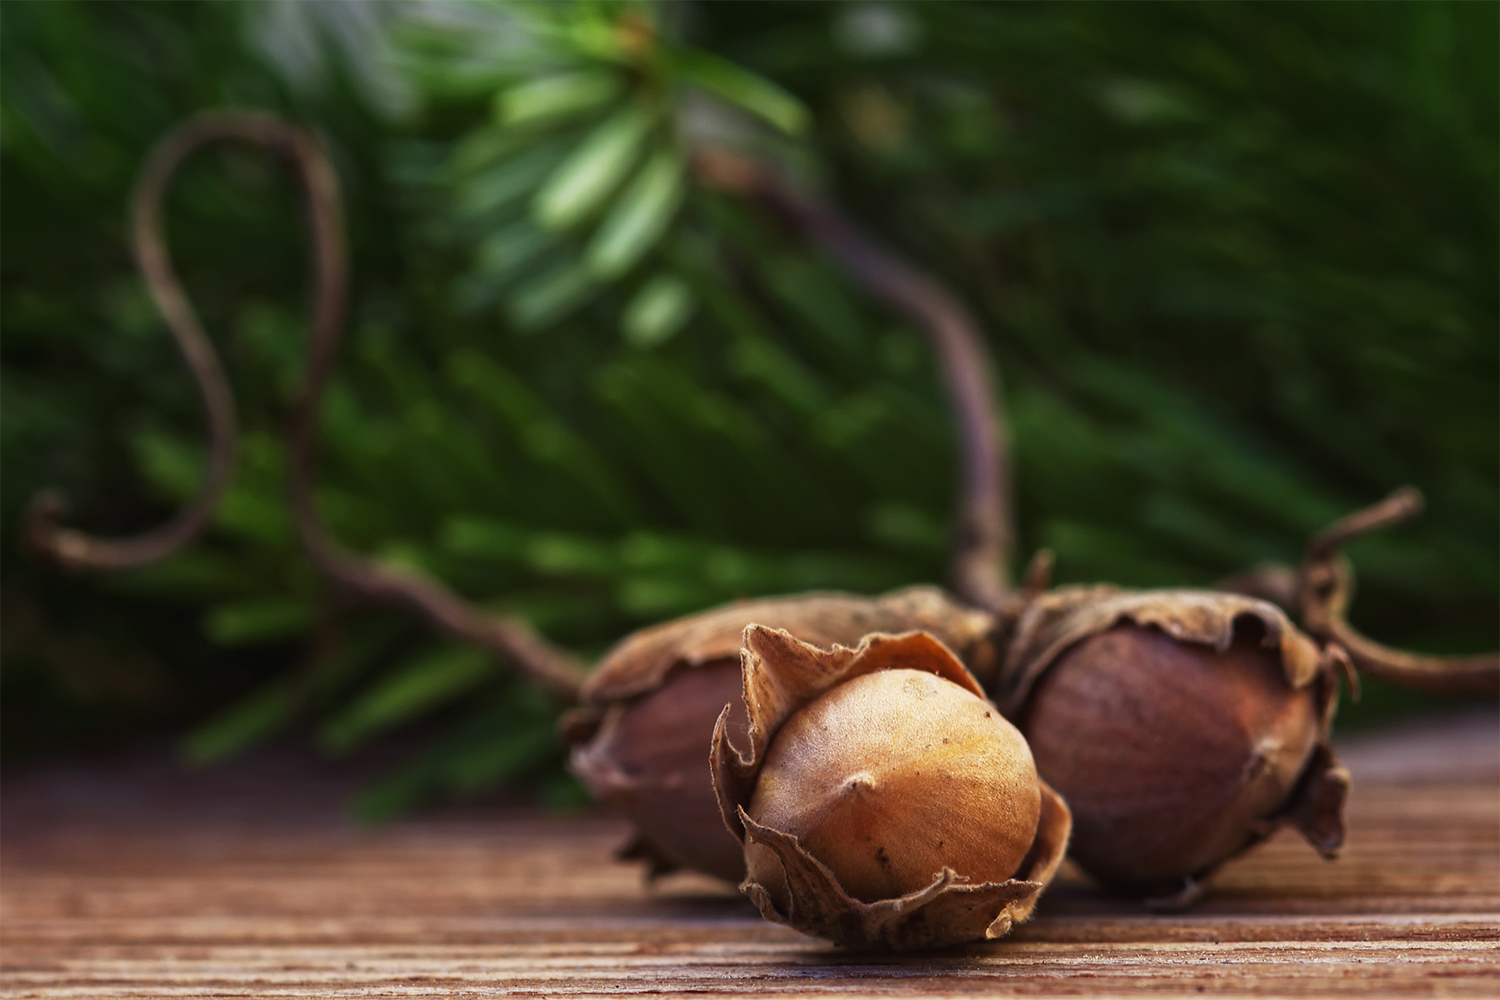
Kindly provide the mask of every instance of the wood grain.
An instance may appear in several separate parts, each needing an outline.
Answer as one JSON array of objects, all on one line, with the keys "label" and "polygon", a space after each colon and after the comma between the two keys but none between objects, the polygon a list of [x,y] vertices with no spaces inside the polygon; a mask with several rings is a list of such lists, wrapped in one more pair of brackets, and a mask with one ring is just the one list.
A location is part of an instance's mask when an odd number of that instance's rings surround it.
[{"label": "wood grain", "polygon": [[1105,995],[1500,996],[1500,732],[1494,712],[1481,712],[1348,744],[1344,751],[1355,777],[1348,848],[1339,862],[1327,863],[1286,832],[1223,871],[1209,897],[1187,914],[1161,916],[1101,894],[1072,872],[1044,898],[1038,917],[1004,941],[920,956],[853,955],[764,922],[732,890],[705,879],[678,876],[648,888],[636,868],[610,860],[626,831],[620,820],[597,814],[563,817],[497,807],[444,811],[371,831],[348,827],[337,808],[349,778],[287,750],[218,771],[181,777],[162,756],[44,768],[6,776],[0,851],[0,995],[7,997],[462,997],[656,994],[814,996]]}]

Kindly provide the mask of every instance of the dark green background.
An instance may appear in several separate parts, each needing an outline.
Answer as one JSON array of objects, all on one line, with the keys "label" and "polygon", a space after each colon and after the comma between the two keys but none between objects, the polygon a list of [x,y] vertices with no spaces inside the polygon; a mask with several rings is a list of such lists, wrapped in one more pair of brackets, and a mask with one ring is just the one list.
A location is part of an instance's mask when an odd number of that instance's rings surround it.
[{"label": "dark green background", "polygon": [[[3,270],[3,756],[8,763],[186,733],[187,758],[206,764],[275,734],[295,733],[338,755],[403,732],[419,749],[360,805],[372,817],[430,793],[475,794],[509,781],[569,801],[549,723],[556,708],[480,655],[440,642],[404,615],[338,604],[296,550],[282,505],[280,429],[299,373],[306,272],[291,183],[257,154],[230,150],[196,158],[170,199],[172,250],[235,383],[245,431],[238,480],[209,537],[161,566],[114,577],[65,577],[17,552],[15,525],[36,489],[59,484],[75,498],[74,524],[121,534],[157,523],[195,489],[203,434],[195,393],[132,270],[124,226],[130,182],[151,142],[189,112],[230,103],[272,109],[318,127],[333,148],[346,192],[355,277],[349,342],[324,414],[323,510],[349,545],[426,568],[474,599],[523,614],[553,638],[592,656],[631,628],[736,596],[831,586],[868,592],[942,577],[954,458],[944,401],[922,339],[745,206],[694,191],[654,257],[689,280],[698,305],[687,326],[657,348],[630,347],[616,332],[623,291],[611,288],[543,331],[519,332],[474,289],[474,238],[440,166],[489,113],[489,94],[444,82],[441,58],[410,78],[409,111],[383,112],[333,36],[310,34],[322,71],[291,77],[264,56],[262,5],[19,2],[0,4],[0,266]],[[713,3],[668,7],[667,30],[780,84],[807,104],[814,124],[792,153],[831,201],[951,287],[980,317],[998,365],[1015,445],[1022,553],[1052,547],[1060,580],[1199,586],[1261,559],[1294,560],[1312,530],[1406,482],[1424,490],[1429,510],[1420,522],[1351,547],[1361,583],[1353,620],[1375,638],[1428,651],[1473,651],[1497,645],[1497,452],[1497,7],[1493,4],[919,4],[877,12],[905,33],[884,53],[847,44],[850,5]],[[1347,722],[1445,704],[1375,685]]]}]

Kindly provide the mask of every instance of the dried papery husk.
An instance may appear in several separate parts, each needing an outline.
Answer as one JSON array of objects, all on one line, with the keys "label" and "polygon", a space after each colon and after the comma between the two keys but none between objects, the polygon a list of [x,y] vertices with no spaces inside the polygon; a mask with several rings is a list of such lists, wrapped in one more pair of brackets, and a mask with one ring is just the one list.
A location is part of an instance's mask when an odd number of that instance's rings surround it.
[{"label": "dried papery husk", "polygon": [[616,644],[585,683],[581,697],[584,707],[564,722],[565,737],[573,747],[570,766],[597,799],[613,803],[630,818],[638,833],[621,855],[646,859],[653,876],[684,868],[737,882],[745,875],[742,844],[724,827],[712,786],[708,758],[715,721],[726,704],[739,706],[730,730],[744,731],[740,654],[742,632],[751,622],[784,629],[816,645],[854,644],[871,632],[929,631],[962,652],[977,669],[993,677],[996,660],[992,638],[993,617],[962,604],[935,587],[912,587],[877,597],[821,593],[739,602],[640,630]]},{"label": "dried papery husk", "polygon": [[935,586],[913,586],[875,597],[833,592],[813,592],[791,596],[739,601],[636,631],[616,644],[603,658],[583,686],[580,701],[590,706],[628,699],[656,689],[674,671],[727,660],[739,665],[743,629],[751,623],[788,631],[807,643],[825,648],[834,644],[851,645],[870,633],[928,632],[947,645],[982,683],[992,682],[999,662],[992,635],[995,623],[992,615],[965,605]]},{"label": "dried papery husk", "polygon": [[1327,742],[1338,693],[1339,649],[1319,647],[1272,604],[1240,595],[1190,590],[1131,592],[1108,587],[1068,587],[1040,596],[1021,616],[1001,677],[998,703],[1020,726],[1031,744],[1040,774],[1068,800],[1075,822],[1070,853],[1086,871],[1108,886],[1169,904],[1192,902],[1211,871],[1285,823],[1295,826],[1326,857],[1336,854],[1343,841],[1342,807],[1350,781]]},{"label": "dried papery husk", "polygon": [[907,950],[999,937],[1028,916],[1065,853],[1070,820],[1063,800],[1039,779],[1023,738],[984,697],[982,688],[949,649],[927,633],[866,636],[856,648],[819,649],[783,631],[751,625],[743,635],[744,706],[749,725],[740,750],[731,743],[731,707],[721,714],[714,736],[713,779],[726,823],[743,839],[749,871],[741,888],[766,918],[846,946]]}]

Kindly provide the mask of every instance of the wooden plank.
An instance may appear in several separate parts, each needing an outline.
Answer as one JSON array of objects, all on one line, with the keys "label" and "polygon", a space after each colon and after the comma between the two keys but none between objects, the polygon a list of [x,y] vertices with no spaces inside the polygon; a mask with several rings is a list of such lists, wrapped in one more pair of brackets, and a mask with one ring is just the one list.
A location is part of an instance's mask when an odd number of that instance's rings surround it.
[{"label": "wooden plank", "polygon": [[349,779],[285,750],[217,773],[177,776],[160,756],[107,764],[56,766],[6,777],[0,849],[0,995],[7,997],[450,997],[764,993],[773,996],[1148,995],[1156,994],[1500,996],[1500,731],[1492,711],[1351,744],[1345,751],[1355,778],[1348,847],[1339,862],[1327,863],[1286,832],[1223,871],[1209,898],[1187,914],[1162,916],[1099,893],[1072,871],[1045,897],[1037,918],[1004,941],[914,957],[850,954],[764,922],[732,890],[706,879],[678,876],[648,888],[636,868],[609,860],[626,827],[607,815],[556,817],[515,809],[449,810],[372,831],[349,828],[335,807]]}]

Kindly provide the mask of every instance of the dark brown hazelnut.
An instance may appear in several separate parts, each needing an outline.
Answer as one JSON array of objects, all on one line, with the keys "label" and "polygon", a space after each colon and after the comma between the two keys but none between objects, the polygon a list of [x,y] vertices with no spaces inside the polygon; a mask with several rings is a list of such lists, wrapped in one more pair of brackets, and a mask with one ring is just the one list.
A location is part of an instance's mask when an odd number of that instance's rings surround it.
[{"label": "dark brown hazelnut", "polygon": [[1123,592],[1107,588],[1063,588],[1039,599],[1023,618],[1003,680],[1012,683],[1005,704],[1030,742],[1040,774],[1066,798],[1075,818],[1070,855],[1106,886],[1168,904],[1192,902],[1211,871],[1288,822],[1328,856],[1343,842],[1342,804],[1349,780],[1325,742],[1337,694],[1336,655],[1320,649],[1271,604],[1236,595],[1199,591]]},{"label": "dark brown hazelnut", "polygon": [[1028,916],[1065,852],[1069,820],[1066,806],[1038,777],[1025,739],[982,695],[982,689],[947,647],[925,633],[867,636],[857,648],[818,649],[782,631],[752,625],[744,631],[744,707],[749,721],[747,753],[731,746],[727,707],[714,734],[714,778],[725,820],[743,836],[748,873],[742,889],[769,919],[855,947],[920,948],[1000,936]]},{"label": "dark brown hazelnut", "polygon": [[[682,868],[737,882],[744,874],[742,847],[724,826],[711,783],[708,756],[715,721],[727,702],[742,705],[740,671],[736,661],[720,660],[672,674],[662,686],[640,697],[608,707],[594,737],[573,750],[570,766],[596,798],[616,804],[636,827],[637,837],[621,854],[649,861],[653,876]],[[742,707],[730,727],[744,731]]]},{"label": "dark brown hazelnut", "polygon": [[961,604],[934,587],[914,587],[877,597],[822,593],[740,602],[641,630],[621,641],[603,659],[582,690],[583,711],[572,716],[564,730],[573,748],[570,765],[596,798],[613,803],[630,818],[638,833],[623,855],[647,859],[653,875],[685,868],[737,882],[745,875],[742,845],[724,826],[713,791],[708,760],[714,722],[726,704],[738,706],[730,731],[743,731],[740,652],[743,629],[752,622],[785,629],[815,645],[854,644],[868,632],[928,630],[960,651],[979,669],[993,675],[992,617]]}]

